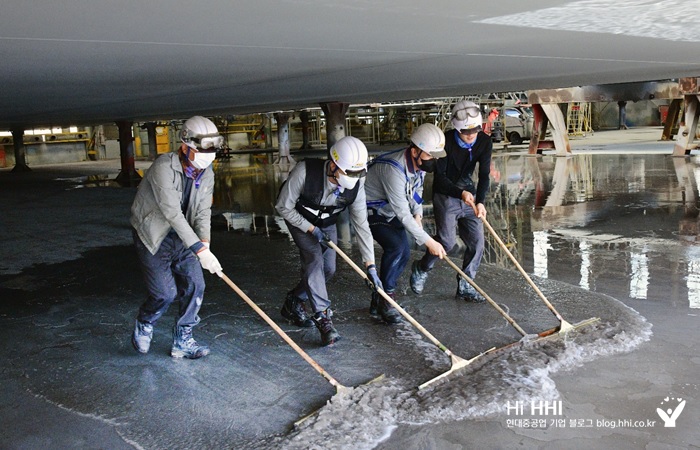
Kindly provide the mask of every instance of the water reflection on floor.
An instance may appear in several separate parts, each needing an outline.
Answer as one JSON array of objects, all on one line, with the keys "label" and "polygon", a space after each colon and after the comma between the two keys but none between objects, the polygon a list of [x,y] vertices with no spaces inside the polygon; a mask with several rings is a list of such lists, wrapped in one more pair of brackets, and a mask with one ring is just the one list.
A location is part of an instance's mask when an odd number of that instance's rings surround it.
[{"label": "water reflection on floor", "polygon": [[[588,154],[562,158],[552,156],[494,155],[491,192],[488,198],[488,221],[527,271],[538,276],[567,282],[589,290],[603,292],[616,298],[664,302],[670,298],[687,299],[687,303],[670,305],[679,308],[700,308],[700,267],[698,178],[700,174],[700,162],[697,157],[677,158],[661,154]],[[224,162],[216,166],[215,209],[226,217],[229,229],[264,234],[286,232],[284,222],[274,214],[274,199],[292,167],[271,165],[231,166]],[[505,253],[490,235],[486,261],[504,267],[512,267]],[[432,232],[430,201],[426,201],[426,228]],[[431,196],[428,188],[426,198]]]}]

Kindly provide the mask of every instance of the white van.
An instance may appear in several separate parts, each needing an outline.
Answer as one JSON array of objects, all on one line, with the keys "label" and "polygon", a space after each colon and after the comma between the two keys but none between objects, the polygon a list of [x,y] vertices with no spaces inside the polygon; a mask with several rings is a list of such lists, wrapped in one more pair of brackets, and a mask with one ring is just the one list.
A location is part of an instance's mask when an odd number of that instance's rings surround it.
[{"label": "white van", "polygon": [[515,145],[522,144],[524,140],[530,140],[534,122],[534,115],[530,107],[516,106],[504,108],[505,124],[506,135],[510,143]]}]

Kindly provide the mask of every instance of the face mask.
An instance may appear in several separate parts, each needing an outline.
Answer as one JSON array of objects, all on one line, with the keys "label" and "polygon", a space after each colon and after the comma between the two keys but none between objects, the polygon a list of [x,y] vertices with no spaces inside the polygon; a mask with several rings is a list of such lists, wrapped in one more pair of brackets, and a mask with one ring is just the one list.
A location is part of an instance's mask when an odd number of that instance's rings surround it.
[{"label": "face mask", "polygon": [[356,185],[359,179],[359,178],[350,177],[346,175],[342,174],[337,174],[336,178],[338,185],[345,189],[353,189]]},{"label": "face mask", "polygon": [[434,172],[436,169],[436,159],[431,159],[427,160],[421,159],[421,160],[419,168],[424,171],[430,173]]},{"label": "face mask", "polygon": [[212,164],[216,157],[216,153],[202,153],[198,152],[194,154],[194,158],[191,162],[194,167],[201,170],[205,169]]}]

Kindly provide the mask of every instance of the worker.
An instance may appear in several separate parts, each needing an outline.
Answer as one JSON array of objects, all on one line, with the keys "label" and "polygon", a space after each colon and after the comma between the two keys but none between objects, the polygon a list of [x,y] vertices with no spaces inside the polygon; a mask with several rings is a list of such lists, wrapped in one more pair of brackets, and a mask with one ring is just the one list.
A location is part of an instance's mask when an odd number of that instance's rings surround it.
[{"label": "worker", "polygon": [[[276,209],[285,220],[291,235],[300,252],[301,264],[301,280],[287,295],[280,314],[299,327],[310,327],[315,324],[320,333],[322,345],[331,345],[341,338],[333,325],[331,305],[326,284],[333,277],[336,267],[336,252],[324,244],[330,241],[337,243],[336,223],[341,212],[348,208],[350,220],[355,230],[371,289],[382,288],[374,261],[374,247],[367,219],[365,181],[368,152],[363,142],[351,135],[340,139],[330,148],[330,160],[306,159],[296,164],[281,188],[276,203]],[[313,314],[309,317],[306,306],[307,302]]]},{"label": "worker", "polygon": [[[365,187],[366,193],[370,227],[373,237],[383,249],[380,267],[380,280],[386,293],[394,300],[398,280],[410,259],[410,246],[407,231],[418,245],[425,245],[427,252],[441,259],[446,255],[443,246],[429,235],[422,227],[423,207],[423,189],[425,172],[434,172],[437,158],[445,156],[445,136],[441,130],[433,124],[426,123],[421,125],[411,134],[409,146],[379,156],[370,163]],[[379,314],[386,323],[396,323],[401,321],[400,313],[375,291],[372,295],[370,314]]]},{"label": "worker", "polygon": [[202,305],[205,283],[202,268],[222,276],[222,266],[210,249],[211,208],[213,199],[214,175],[211,165],[218,150],[223,147],[224,140],[211,120],[201,116],[194,116],[185,121],[180,134],[181,144],[177,152],[161,155],[154,161],[141,182],[131,209],[131,222],[136,250],[145,279],[148,296],[139,309],[131,342],[138,353],[148,353],[156,323],[174,301],[178,302],[178,315],[173,331],[171,357],[197,359],[210,353],[209,347],[194,340],[192,330],[200,321],[198,313]]},{"label": "worker", "polygon": [[497,108],[491,108],[486,120],[483,125],[483,130],[485,134],[491,135],[494,130],[494,122],[499,118],[499,112]]},{"label": "worker", "polygon": [[[438,159],[433,185],[433,207],[437,232],[437,239],[448,253],[455,246],[457,230],[466,247],[462,264],[463,271],[473,280],[476,276],[484,251],[484,233],[482,220],[487,216],[484,204],[489,185],[489,175],[491,168],[492,144],[491,138],[482,131],[482,117],[479,107],[471,101],[462,100],[453,107],[451,123],[454,129],[445,132],[445,143],[446,157]],[[410,281],[411,289],[419,295],[423,290],[430,271],[439,257],[427,251],[423,257],[413,263]],[[458,275],[457,298],[478,303],[484,302],[485,298],[474,289],[468,282]],[[478,165],[476,186],[472,177]]]}]

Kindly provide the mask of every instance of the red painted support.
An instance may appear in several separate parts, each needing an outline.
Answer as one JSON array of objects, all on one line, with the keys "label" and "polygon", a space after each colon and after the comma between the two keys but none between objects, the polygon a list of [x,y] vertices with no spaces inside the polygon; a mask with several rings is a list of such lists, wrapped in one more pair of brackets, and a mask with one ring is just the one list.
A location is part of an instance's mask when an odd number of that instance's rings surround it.
[{"label": "red painted support", "polygon": [[554,142],[550,140],[543,140],[549,123],[549,119],[540,104],[533,104],[532,107],[534,115],[533,130],[532,130],[528,154],[541,154],[543,149],[554,149]]},{"label": "red painted support", "polygon": [[133,122],[129,121],[117,121],[119,137],[121,164],[121,170],[115,180],[122,186],[129,187],[135,186],[141,181],[141,176],[136,172],[135,167],[133,136]]}]

